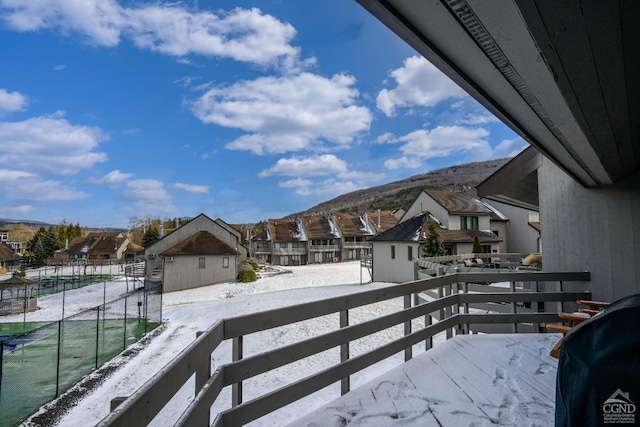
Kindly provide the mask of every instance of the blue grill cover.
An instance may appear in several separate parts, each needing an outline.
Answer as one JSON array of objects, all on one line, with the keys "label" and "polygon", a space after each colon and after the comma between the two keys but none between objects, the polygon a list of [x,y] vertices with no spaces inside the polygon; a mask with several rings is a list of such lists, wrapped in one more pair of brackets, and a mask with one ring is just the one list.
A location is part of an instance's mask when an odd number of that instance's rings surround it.
[{"label": "blue grill cover", "polygon": [[572,329],[566,336],[561,347],[557,375],[556,400],[556,426],[561,427],[616,426],[640,424],[640,414],[637,409],[640,405],[640,294],[626,297],[611,304],[595,316]]}]

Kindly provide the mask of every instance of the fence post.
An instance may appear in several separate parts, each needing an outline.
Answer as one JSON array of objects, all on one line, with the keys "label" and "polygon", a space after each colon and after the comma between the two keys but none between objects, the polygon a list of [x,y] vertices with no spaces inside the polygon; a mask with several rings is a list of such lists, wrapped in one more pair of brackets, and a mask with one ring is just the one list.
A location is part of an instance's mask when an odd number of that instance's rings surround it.
[{"label": "fence post", "polygon": [[4,345],[4,341],[0,341],[0,398],[1,400],[2,390],[2,385],[3,367],[3,361]]},{"label": "fence post", "polygon": [[[350,349],[349,342],[340,345],[340,351],[341,363],[348,361],[350,357]],[[340,311],[340,328],[349,327],[349,314],[348,310],[343,310],[345,311]],[[343,395],[350,391],[350,376],[341,379],[341,395]]]},{"label": "fence post", "polygon": [[62,320],[58,320],[58,347],[57,354],[56,375],[56,389],[55,396],[57,397],[59,393],[59,385],[60,369],[61,347],[61,338]]},{"label": "fence post", "polygon": [[99,355],[99,340],[100,320],[100,306],[98,306],[97,309],[97,313],[96,334],[96,347],[95,345],[96,352],[95,365],[95,369],[98,369]]},{"label": "fence post", "polygon": [[[233,338],[232,353],[232,361],[236,362],[243,359],[243,336]],[[235,407],[241,404],[243,399],[242,392],[242,381],[232,384],[232,407]]]},{"label": "fence post", "polygon": [[[196,369],[196,375],[195,394],[197,395],[202,389],[211,375],[211,355],[207,359],[207,363],[204,363]],[[196,338],[200,337],[204,332],[202,331],[196,331]]]},{"label": "fence post", "polygon": [[126,347],[127,325],[127,304],[129,296],[128,295],[125,297],[124,316],[124,324],[123,343],[123,351]]},{"label": "fence post", "polygon": [[[411,294],[403,296],[404,302],[404,310],[411,308]],[[410,346],[404,349],[404,358],[405,362],[412,358],[412,347]],[[411,320],[404,322],[404,336],[408,336],[411,332]]]}]

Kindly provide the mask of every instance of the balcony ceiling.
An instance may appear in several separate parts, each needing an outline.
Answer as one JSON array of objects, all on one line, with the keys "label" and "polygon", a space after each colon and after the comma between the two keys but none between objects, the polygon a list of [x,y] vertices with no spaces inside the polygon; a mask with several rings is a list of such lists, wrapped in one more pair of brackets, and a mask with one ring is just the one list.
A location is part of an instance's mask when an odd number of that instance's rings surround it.
[{"label": "balcony ceiling", "polygon": [[566,0],[561,1],[511,0],[492,1],[480,0],[357,0],[364,7],[541,152],[585,186],[591,187],[615,182],[640,168],[640,30],[640,3],[633,1],[614,2]]}]

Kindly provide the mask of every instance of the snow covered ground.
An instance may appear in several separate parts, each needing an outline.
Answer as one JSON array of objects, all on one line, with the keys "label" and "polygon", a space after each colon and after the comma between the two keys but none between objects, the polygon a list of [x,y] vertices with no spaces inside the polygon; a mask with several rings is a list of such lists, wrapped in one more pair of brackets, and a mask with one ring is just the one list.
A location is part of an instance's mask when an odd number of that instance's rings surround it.
[{"label": "snow covered ground", "polygon": [[[94,425],[108,414],[110,402],[114,397],[130,395],[193,341],[198,331],[204,330],[220,319],[392,285],[387,283],[367,283],[370,279],[367,269],[361,269],[358,262],[288,267],[280,274],[269,274],[252,283],[226,283],[163,295],[163,331],[145,346],[133,357],[118,357],[109,364],[120,367],[96,389],[89,392],[58,421],[59,426],[81,426]],[[248,400],[339,362],[339,349],[333,349],[250,379],[244,382],[244,401]],[[324,333],[337,328],[339,320],[336,314],[256,334],[246,338],[244,343],[245,357]],[[122,296],[131,285],[122,279],[65,292],[65,315],[101,304],[106,290],[106,301]],[[332,400],[340,395],[340,385],[335,384],[254,422],[255,426],[283,425]],[[156,419],[155,425],[171,425],[179,416],[193,397],[193,382],[189,382]],[[399,298],[350,311],[350,323],[358,323],[401,308],[403,299]],[[26,320],[59,320],[61,312],[62,294],[41,297],[38,301],[39,311],[27,314]],[[403,334],[402,326],[397,326],[352,343],[351,354],[357,355]],[[352,377],[351,384],[354,389],[404,361],[402,354],[398,354]],[[231,361],[231,343],[225,343],[213,353],[213,365],[217,366]],[[231,394],[225,391],[213,411],[221,411],[229,407]],[[22,315],[16,315],[3,321],[22,321]],[[415,352],[423,351],[416,345]]]},{"label": "snow covered ground", "polygon": [[[67,426],[82,426],[95,425],[109,413],[110,402],[114,397],[128,396],[140,387],[193,341],[198,331],[203,331],[220,319],[378,288],[394,286],[388,283],[367,283],[370,279],[366,269],[361,269],[358,262],[290,267],[265,275],[253,283],[226,283],[163,295],[163,325],[155,337],[145,344],[136,344],[132,347],[135,351],[120,355],[105,366],[118,368],[101,380],[99,387],[85,391],[76,386],[75,393],[80,399],[67,399],[71,404],[57,405],[69,408],[54,425]],[[338,363],[341,356],[336,348],[285,366],[250,379],[243,383],[245,402]],[[313,337],[336,329],[339,324],[338,314],[334,314],[255,334],[244,339],[245,357]],[[321,407],[334,407],[332,401],[340,396],[340,384],[334,384],[249,424],[253,426],[279,426],[291,423]],[[103,303],[105,290],[107,300],[118,298],[131,288],[131,283],[121,279],[67,292],[65,296],[65,315]],[[193,398],[194,382],[192,378],[151,424],[157,426],[172,426]],[[403,354],[399,353],[351,377],[351,389],[355,390],[403,364]],[[352,324],[402,309],[402,297],[349,311]],[[400,325],[351,343],[351,355],[355,356],[401,336],[404,328]],[[27,313],[27,320],[56,320],[60,319],[61,293],[40,298],[37,304],[41,309],[33,313]],[[369,425],[366,420],[377,420],[375,425],[394,426],[398,421],[388,417],[386,422],[374,417],[380,409],[375,405],[368,405],[359,414],[357,425]],[[225,342],[212,354],[213,368],[231,361],[231,342]],[[224,390],[212,410],[213,414],[228,409],[231,401],[230,390]],[[522,369],[517,366],[506,366],[507,373],[515,375]],[[414,346],[414,357],[424,352],[424,343]],[[469,377],[468,369],[460,365],[460,376]],[[441,333],[433,342],[436,346],[445,340]],[[319,425],[308,418],[304,419],[304,425]],[[53,425],[31,421],[28,426]],[[413,321],[416,328],[424,326],[420,321]],[[16,315],[14,321],[22,321],[22,315]],[[495,352],[505,352],[504,348],[495,348]],[[458,426],[455,420],[447,426]],[[492,402],[501,410],[500,402]],[[463,424],[468,425],[469,420],[465,418]],[[476,370],[472,364],[469,369]]]}]

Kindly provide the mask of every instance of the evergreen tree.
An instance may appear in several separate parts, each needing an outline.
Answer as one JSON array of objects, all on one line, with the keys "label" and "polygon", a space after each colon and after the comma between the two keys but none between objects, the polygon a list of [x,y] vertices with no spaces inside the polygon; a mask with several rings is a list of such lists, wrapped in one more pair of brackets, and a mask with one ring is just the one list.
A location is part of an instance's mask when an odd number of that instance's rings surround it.
[{"label": "evergreen tree", "polygon": [[44,247],[45,253],[45,257],[52,256],[55,251],[61,248],[59,237],[59,235],[55,228],[52,225],[47,231],[43,238],[41,239]]},{"label": "evergreen tree", "polygon": [[478,254],[483,252],[482,246],[481,246],[478,235],[475,235],[473,245],[473,253]]},{"label": "evergreen tree", "polygon": [[46,260],[46,254],[44,245],[42,240],[38,239],[34,246],[33,253],[33,257],[32,261],[34,266],[37,267],[44,265]]},{"label": "evergreen tree", "polygon": [[428,230],[428,234],[426,238],[425,244],[423,246],[423,253],[425,257],[431,257],[442,256],[446,254],[446,250],[438,232],[436,222],[430,222],[427,224]]},{"label": "evergreen tree", "polygon": [[149,227],[151,228],[147,228],[142,238],[142,245],[145,249],[149,247],[159,240],[159,233],[158,229],[154,227]]}]

